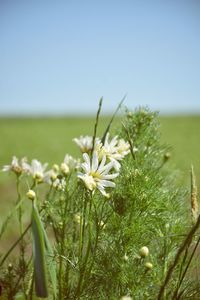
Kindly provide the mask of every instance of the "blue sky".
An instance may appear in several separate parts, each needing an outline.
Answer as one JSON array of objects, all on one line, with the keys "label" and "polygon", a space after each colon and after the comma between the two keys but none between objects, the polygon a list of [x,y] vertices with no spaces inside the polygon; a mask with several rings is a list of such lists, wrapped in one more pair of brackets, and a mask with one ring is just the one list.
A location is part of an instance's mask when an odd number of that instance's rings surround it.
[{"label": "blue sky", "polygon": [[127,95],[125,103],[130,108],[141,105],[146,105],[163,113],[200,113],[200,0],[136,1],[132,0],[116,1],[76,1],[72,0],[60,1],[28,1],[0,0],[0,114],[88,114],[96,112],[100,96],[104,96],[103,112],[108,113],[113,111],[123,96]]}]

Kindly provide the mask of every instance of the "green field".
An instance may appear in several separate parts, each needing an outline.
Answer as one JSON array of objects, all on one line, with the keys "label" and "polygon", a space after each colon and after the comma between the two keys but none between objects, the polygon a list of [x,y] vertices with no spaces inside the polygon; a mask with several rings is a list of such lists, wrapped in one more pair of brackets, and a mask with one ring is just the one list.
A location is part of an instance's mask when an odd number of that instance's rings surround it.
[{"label": "green field", "polygon": [[[9,164],[13,155],[20,157],[27,156],[28,159],[36,158],[44,163],[48,161],[50,166],[54,163],[61,163],[66,152],[76,157],[80,155],[78,147],[74,143],[72,139],[81,135],[92,135],[93,131],[95,118],[89,117],[64,117],[62,118],[0,118],[0,135],[1,139],[0,156],[0,168],[5,164]],[[171,146],[171,158],[169,163],[172,168],[180,171],[180,175],[184,183],[189,184],[189,175],[190,165],[193,164],[198,178],[198,184],[200,180],[200,116],[170,116],[168,117],[160,117],[160,129],[162,142]],[[0,180],[0,190],[2,199],[1,203],[5,203],[5,199],[10,198],[13,188],[13,177],[7,174],[1,173]],[[105,129],[110,117],[102,117],[99,123],[98,134],[101,135]],[[114,132],[116,127],[120,122],[120,117],[114,123],[112,129]]]}]

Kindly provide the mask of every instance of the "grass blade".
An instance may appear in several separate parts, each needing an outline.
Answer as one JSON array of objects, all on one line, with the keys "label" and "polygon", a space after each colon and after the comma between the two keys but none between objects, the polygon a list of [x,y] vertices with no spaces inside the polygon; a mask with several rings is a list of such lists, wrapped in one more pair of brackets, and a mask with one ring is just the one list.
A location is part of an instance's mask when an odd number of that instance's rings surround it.
[{"label": "grass blade", "polygon": [[103,99],[101,96],[99,103],[99,107],[97,112],[95,124],[94,129],[93,139],[92,150],[91,152],[92,154],[94,149],[96,136],[98,123],[99,117],[101,110]]},{"label": "grass blade", "polygon": [[36,295],[39,297],[44,298],[48,297],[47,281],[46,270],[45,256],[44,235],[44,230],[37,208],[33,202],[32,218],[32,222],[33,244],[33,250],[34,264],[35,286]]},{"label": "grass blade", "polygon": [[2,236],[6,229],[9,222],[12,217],[16,212],[22,204],[24,200],[25,199],[21,199],[21,201],[17,203],[17,204],[13,209],[8,215],[4,222],[3,223],[1,227],[0,234],[0,240]]},{"label": "grass blade", "polygon": [[57,279],[56,266],[56,262],[54,258],[54,255],[53,250],[50,243],[46,233],[44,230],[44,238],[46,251],[47,257],[47,265],[50,277],[52,284],[54,296],[56,299],[57,291]]},{"label": "grass blade", "polygon": [[113,115],[112,116],[110,121],[105,131],[101,141],[102,141],[103,145],[104,144],[106,136],[110,129],[110,127],[116,115],[120,108],[126,97],[126,95],[125,95],[120,102]]}]

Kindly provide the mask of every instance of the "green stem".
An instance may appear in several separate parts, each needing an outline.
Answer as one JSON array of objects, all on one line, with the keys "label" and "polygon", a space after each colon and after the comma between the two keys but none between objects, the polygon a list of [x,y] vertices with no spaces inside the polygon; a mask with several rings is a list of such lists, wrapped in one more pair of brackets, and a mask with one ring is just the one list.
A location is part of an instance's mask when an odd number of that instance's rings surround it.
[{"label": "green stem", "polygon": [[[83,289],[82,286],[84,278],[86,273],[86,269],[90,253],[91,247],[91,219],[92,201],[92,194],[90,194],[89,200],[88,217],[88,241],[86,250],[86,254],[85,255],[83,264],[82,265],[82,260],[81,258],[80,273],[77,287],[76,294],[76,298],[79,299],[80,299],[81,294]],[[86,209],[83,218],[84,221],[83,224],[85,223],[86,211]],[[83,246],[83,238],[82,240],[82,248]],[[84,236],[84,231],[83,234]],[[86,204],[86,201],[85,202]],[[82,259],[82,256],[81,257]]]},{"label": "green stem", "polygon": [[[21,240],[26,234],[30,228],[32,224],[31,222],[26,228],[21,235],[9,249],[2,259],[0,263],[0,268],[4,263],[6,259],[7,259],[10,254],[19,243]],[[38,212],[41,213],[43,209],[42,209]]]},{"label": "green stem", "polygon": [[174,298],[172,299],[177,299],[175,298],[176,296],[179,300],[178,293],[178,292],[183,281],[186,274],[188,270],[190,265],[195,253],[200,242],[200,236],[193,250],[188,262],[184,271],[180,279],[179,284],[174,294]]},{"label": "green stem", "polygon": [[[21,204],[18,209],[18,216],[20,231],[20,235],[21,235],[23,231],[22,216],[22,209]],[[17,184],[16,182],[17,188],[17,196],[18,196],[16,204],[18,204],[20,202],[21,198],[19,186],[20,184],[19,176],[17,176]]]},{"label": "green stem", "polygon": [[79,248],[79,260],[81,263],[82,259],[82,255],[84,242],[85,229],[86,221],[86,217],[87,203],[87,199],[82,200],[84,201],[83,209],[82,213],[80,217],[80,231]]},{"label": "green stem", "polygon": [[[64,209],[62,212],[62,227],[61,232],[60,249],[59,266],[59,299],[61,300],[63,297],[63,277],[62,279],[63,271],[63,260],[65,245],[65,235],[66,223],[66,219],[68,204],[68,190],[66,186],[66,195]],[[69,285],[67,284],[69,283],[65,282],[66,285]]]},{"label": "green stem", "polygon": [[183,241],[176,254],[173,262],[169,268],[164,281],[160,288],[160,289],[157,300],[162,300],[163,298],[163,294],[168,283],[172,276],[172,274],[175,268],[179,261],[181,255],[186,248],[190,246],[192,239],[195,233],[200,226],[200,214],[197,220],[197,221],[191,229],[187,235],[184,241]]}]

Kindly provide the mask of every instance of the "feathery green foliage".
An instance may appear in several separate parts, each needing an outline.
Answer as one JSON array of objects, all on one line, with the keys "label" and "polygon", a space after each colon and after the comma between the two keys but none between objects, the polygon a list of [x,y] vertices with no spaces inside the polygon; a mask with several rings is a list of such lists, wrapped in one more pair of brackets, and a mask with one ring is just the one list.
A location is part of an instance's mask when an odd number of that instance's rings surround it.
[{"label": "feathery green foliage", "polygon": [[[98,119],[95,125],[95,137],[90,139],[92,144],[87,156],[83,154],[84,164],[71,170],[70,165],[65,162],[59,168],[55,165],[50,177],[50,185],[40,190],[41,174],[34,174],[31,185],[37,195],[38,210],[33,210],[34,215],[32,220],[34,243],[38,245],[36,253],[42,262],[36,265],[31,263],[32,258],[28,252],[22,254],[26,262],[24,273],[20,272],[17,256],[13,261],[13,268],[9,270],[6,265],[9,255],[2,255],[0,262],[4,267],[1,272],[0,279],[5,288],[4,293],[11,298],[21,291],[31,299],[34,295],[33,283],[36,283],[36,295],[45,296],[47,292],[46,281],[49,286],[50,299],[121,299],[126,295],[136,300],[151,299],[197,299],[200,295],[200,286],[194,272],[195,254],[199,244],[199,226],[198,219],[194,221],[191,217],[188,201],[189,193],[177,185],[176,173],[172,172],[167,165],[169,157],[169,148],[161,144],[158,118],[157,113],[152,112],[145,108],[140,108],[132,112],[126,111],[121,125],[116,131],[117,136],[112,140],[107,148],[108,134],[104,135],[103,145],[95,141],[97,129]],[[113,156],[109,153],[105,154],[108,148],[116,148],[120,140],[128,152],[122,156],[122,148]],[[27,248],[30,241],[29,231],[25,229],[26,234],[22,233],[23,239]],[[41,277],[40,283],[32,276],[33,266]],[[101,182],[106,186],[100,187]],[[46,267],[50,268],[48,274]],[[42,291],[38,288],[42,285]],[[108,154],[108,158],[103,157]]]}]

